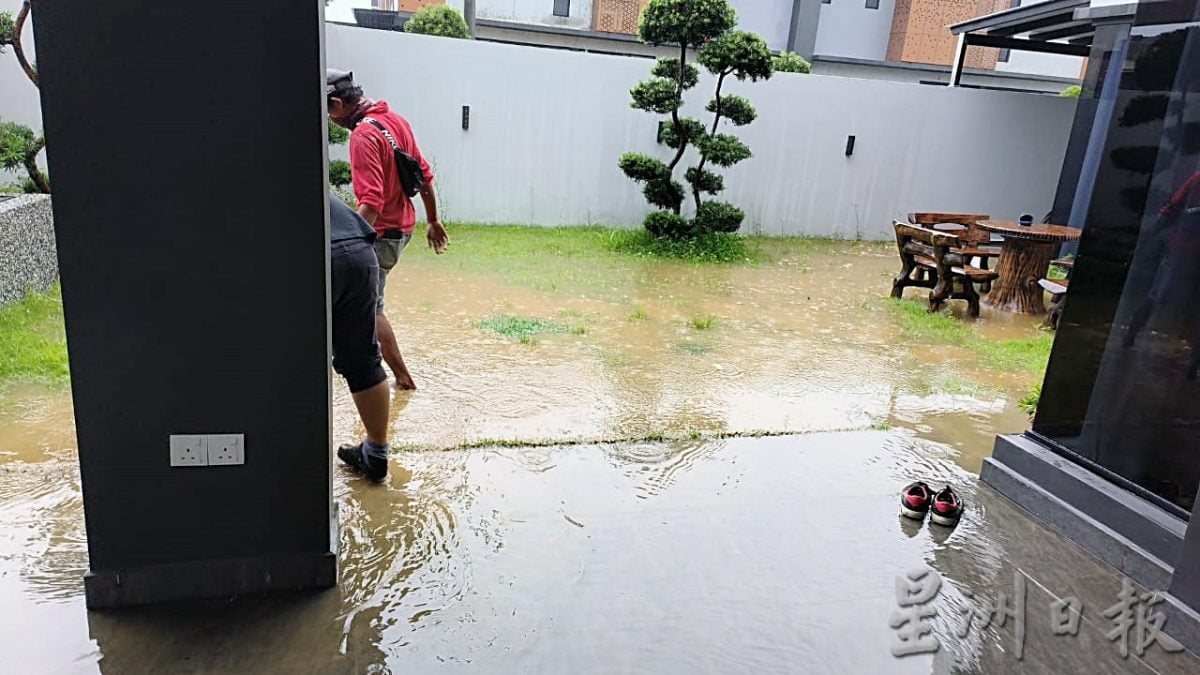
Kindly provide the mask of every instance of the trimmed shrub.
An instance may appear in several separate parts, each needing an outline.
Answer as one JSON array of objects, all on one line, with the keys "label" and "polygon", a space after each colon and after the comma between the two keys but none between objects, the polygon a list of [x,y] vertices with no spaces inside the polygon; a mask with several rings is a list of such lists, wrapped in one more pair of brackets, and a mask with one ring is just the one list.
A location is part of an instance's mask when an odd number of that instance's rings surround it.
[{"label": "trimmed shrub", "polygon": [[329,160],[329,182],[332,186],[339,187],[349,185],[352,180],[350,163],[344,160]]},{"label": "trimmed shrub", "polygon": [[784,51],[773,59],[772,65],[775,72],[784,73],[792,73],[807,74],[811,73],[811,63],[806,59],[800,55],[793,52]]},{"label": "trimmed shrub", "polygon": [[405,23],[404,31],[410,33],[464,39],[470,38],[467,25],[461,13],[457,10],[446,5],[429,5],[420,9]]}]

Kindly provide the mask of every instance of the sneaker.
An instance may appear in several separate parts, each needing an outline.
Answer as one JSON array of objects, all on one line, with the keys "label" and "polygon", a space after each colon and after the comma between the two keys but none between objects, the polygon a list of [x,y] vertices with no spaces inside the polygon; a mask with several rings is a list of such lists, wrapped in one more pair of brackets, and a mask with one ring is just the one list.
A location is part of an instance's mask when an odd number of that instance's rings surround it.
[{"label": "sneaker", "polygon": [[369,479],[376,482],[380,482],[386,478],[388,469],[386,458],[376,458],[366,455],[361,443],[356,445],[345,444],[340,446],[337,451],[337,456],[348,466],[362,473]]},{"label": "sneaker", "polygon": [[932,497],[932,491],[926,483],[918,481],[911,484],[903,490],[900,500],[900,511],[903,516],[916,520],[923,520],[929,510]]},{"label": "sneaker", "polygon": [[932,503],[930,515],[931,522],[947,527],[953,527],[959,522],[964,510],[964,506],[959,496],[948,486],[934,496]]}]

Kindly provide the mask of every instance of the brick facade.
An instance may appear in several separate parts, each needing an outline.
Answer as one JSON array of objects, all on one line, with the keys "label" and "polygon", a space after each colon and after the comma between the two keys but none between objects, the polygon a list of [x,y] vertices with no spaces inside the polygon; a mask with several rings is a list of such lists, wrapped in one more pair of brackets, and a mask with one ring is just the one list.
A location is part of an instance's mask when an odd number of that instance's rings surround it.
[{"label": "brick facade", "polygon": [[[957,43],[948,26],[1006,9],[1011,5],[1007,0],[896,0],[892,29],[886,58],[890,61],[949,65],[953,63]],[[972,47],[967,54],[967,67],[987,69],[995,69],[998,60],[999,49]]]}]

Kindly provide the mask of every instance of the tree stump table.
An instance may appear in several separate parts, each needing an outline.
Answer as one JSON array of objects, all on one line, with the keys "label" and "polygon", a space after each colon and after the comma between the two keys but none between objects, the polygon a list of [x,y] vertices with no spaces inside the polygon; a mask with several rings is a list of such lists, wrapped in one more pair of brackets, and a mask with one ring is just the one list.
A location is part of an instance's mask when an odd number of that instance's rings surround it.
[{"label": "tree stump table", "polygon": [[1012,221],[983,220],[978,222],[978,226],[987,231],[1003,235],[1005,239],[996,270],[999,276],[983,303],[997,310],[1023,314],[1045,314],[1044,292],[1038,282],[1046,276],[1058,244],[1062,242],[1078,240],[1082,230],[1059,225],[1039,224],[1024,226]]}]

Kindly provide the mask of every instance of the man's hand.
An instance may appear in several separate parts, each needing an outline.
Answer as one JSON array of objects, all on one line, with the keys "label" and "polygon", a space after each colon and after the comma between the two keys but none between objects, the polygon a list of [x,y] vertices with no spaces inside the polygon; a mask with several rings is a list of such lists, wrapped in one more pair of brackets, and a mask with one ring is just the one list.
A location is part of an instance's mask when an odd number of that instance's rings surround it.
[{"label": "man's hand", "polygon": [[436,220],[432,220],[428,223],[427,234],[428,245],[439,255],[445,253],[450,244],[450,239],[446,230],[442,224]]}]

